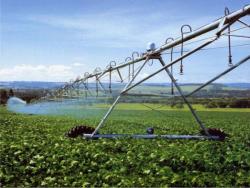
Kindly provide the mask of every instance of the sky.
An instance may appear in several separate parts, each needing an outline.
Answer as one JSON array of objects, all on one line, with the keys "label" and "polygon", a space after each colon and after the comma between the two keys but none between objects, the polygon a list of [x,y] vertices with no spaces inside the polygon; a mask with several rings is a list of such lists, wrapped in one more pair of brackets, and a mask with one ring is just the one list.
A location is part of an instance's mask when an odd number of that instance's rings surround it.
[{"label": "sky", "polygon": [[[246,0],[212,0],[208,1],[194,0],[92,0],[0,0],[0,81],[67,81],[78,76],[82,77],[85,72],[92,72],[96,67],[105,68],[114,59],[118,64],[124,62],[125,58],[132,55],[132,51],[145,52],[148,42],[154,42],[157,47],[161,46],[168,37],[180,37],[180,27],[184,24],[189,24],[195,29],[216,19],[223,16],[225,6],[231,11],[237,10],[250,3]],[[181,82],[204,82],[227,68],[228,49],[219,49],[217,50],[210,50],[205,53],[199,54],[184,61],[185,73],[182,77],[178,74],[179,66],[174,67],[175,77]],[[250,67],[248,62],[217,82],[250,82]],[[234,63],[249,54],[249,46],[232,48]],[[148,82],[169,82],[165,74],[158,74]],[[159,67],[155,61],[153,66],[146,68],[138,78],[146,76]],[[249,44],[249,39],[233,38],[232,45]],[[214,46],[224,46],[228,43],[225,38]],[[241,33],[246,35],[250,33],[249,28]],[[249,24],[249,17],[242,19]],[[164,58],[167,62],[170,58],[165,54]],[[235,28],[244,26],[239,24]],[[192,46],[185,49],[190,50]]]}]

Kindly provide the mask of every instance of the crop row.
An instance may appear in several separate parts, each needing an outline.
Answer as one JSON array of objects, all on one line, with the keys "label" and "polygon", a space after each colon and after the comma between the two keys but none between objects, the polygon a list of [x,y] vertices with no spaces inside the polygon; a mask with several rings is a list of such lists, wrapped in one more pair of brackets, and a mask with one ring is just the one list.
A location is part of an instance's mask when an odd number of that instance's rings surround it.
[{"label": "crop row", "polygon": [[[96,125],[99,119],[74,119],[70,117],[59,117],[23,115],[11,113],[1,107],[0,112],[0,149],[0,181],[3,186],[84,186],[155,186],[250,186],[250,130],[249,113],[239,112],[199,112],[200,116],[204,119],[207,126],[221,128],[231,136],[225,142],[210,141],[160,140],[121,139],[113,140],[106,139],[88,140],[80,138],[70,139],[63,136],[72,126],[81,124]],[[140,133],[145,132],[145,128],[149,126],[155,127],[156,132],[160,134],[178,133],[183,134],[196,134],[200,131],[189,113],[185,111],[180,112],[170,111],[162,115],[144,111],[121,110],[115,112],[107,123],[102,132],[111,133]]]}]

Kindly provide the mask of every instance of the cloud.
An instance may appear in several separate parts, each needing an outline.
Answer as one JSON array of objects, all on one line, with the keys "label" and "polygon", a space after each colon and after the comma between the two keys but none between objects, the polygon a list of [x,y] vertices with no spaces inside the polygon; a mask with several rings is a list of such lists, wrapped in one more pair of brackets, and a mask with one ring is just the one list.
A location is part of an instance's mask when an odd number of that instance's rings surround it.
[{"label": "cloud", "polygon": [[167,16],[162,14],[158,14],[154,12],[147,13],[147,15],[130,12],[114,10],[108,10],[110,11],[98,13],[68,16],[44,15],[33,15],[26,18],[29,21],[38,24],[43,24],[50,27],[58,28],[62,28],[65,30],[69,30],[74,31],[75,35],[74,36],[79,40],[84,41],[83,45],[95,47],[125,48],[142,48],[146,46],[147,42],[156,42],[158,46],[163,44],[166,38],[170,37],[180,37],[180,26],[187,23],[191,23],[194,29],[200,26],[210,22],[216,18],[216,16],[206,16],[194,19],[190,17],[184,17],[179,15],[173,17],[170,11]]},{"label": "cloud", "polygon": [[[11,68],[4,68],[0,69],[0,78],[3,80],[36,80],[59,81],[66,81],[80,75],[86,71],[93,72],[94,68],[89,68],[95,64],[103,68],[107,65],[94,58],[96,58],[104,54],[108,50],[105,48],[128,48],[131,50],[145,49],[148,42],[155,42],[158,47],[163,44],[166,38],[171,37],[179,37],[181,33],[180,30],[181,25],[189,23],[194,30],[200,26],[212,22],[219,15],[210,16],[209,14],[202,17],[196,17],[183,14],[183,15],[174,13],[169,10],[165,15],[161,12],[147,12],[147,14],[140,12],[136,14],[133,10],[129,10],[123,9],[123,11],[119,10],[109,10],[105,12],[96,12],[93,14],[59,15],[31,15],[21,19],[29,23],[50,28],[59,28],[63,35],[65,31],[70,31],[70,35],[67,33],[62,40],[67,38],[67,42],[73,40],[85,47],[87,47],[86,52],[90,47],[94,47],[96,53],[90,59],[91,61],[79,58],[72,61],[71,64],[63,65],[51,65],[47,66],[41,65],[33,65],[29,64],[17,65]],[[227,37],[224,37],[210,47],[222,46],[227,45]],[[185,50],[190,50],[198,44],[196,43],[189,46],[185,46]],[[243,38],[232,38],[233,42],[241,42]],[[202,61],[210,61],[215,60],[212,58],[202,58]],[[247,35],[248,29],[237,33]],[[96,47],[100,47],[104,49],[102,54]],[[118,55],[117,51],[113,52],[109,49],[112,55]],[[161,82],[162,80],[156,76],[154,80]],[[198,80],[193,77],[189,82]],[[118,75],[114,76],[118,81],[119,79]],[[142,77],[147,76],[149,72],[147,72]],[[180,49],[176,48],[174,49],[177,51]],[[92,62],[87,64],[83,62]],[[190,69],[198,69],[196,67],[192,68]],[[206,35],[201,37],[208,37]]]},{"label": "cloud", "polygon": [[8,68],[4,68],[0,69],[0,76],[2,81],[13,81],[17,80],[30,81],[67,81],[71,79],[76,77],[76,75],[80,75],[82,73],[73,65],[62,65],[58,64],[54,65],[36,65],[26,64],[22,64],[20,65],[15,65],[14,67]]},{"label": "cloud", "polygon": [[75,67],[79,67],[86,66],[82,63],[76,62],[71,65]]}]

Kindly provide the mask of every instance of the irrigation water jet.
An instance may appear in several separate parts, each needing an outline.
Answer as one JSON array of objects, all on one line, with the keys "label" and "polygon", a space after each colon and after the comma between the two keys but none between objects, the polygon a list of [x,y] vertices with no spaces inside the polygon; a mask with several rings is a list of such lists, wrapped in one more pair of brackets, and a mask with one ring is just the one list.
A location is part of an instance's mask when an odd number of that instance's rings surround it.
[{"label": "irrigation water jet", "polygon": [[46,101],[39,101],[31,103],[27,103],[21,99],[16,97],[13,97],[8,100],[7,105],[8,110],[13,112],[18,113],[33,115],[63,115],[70,116],[78,118],[100,118],[105,112],[106,108],[108,108],[107,102],[108,98],[104,98],[100,99],[93,97],[88,97],[88,99],[62,99]]}]

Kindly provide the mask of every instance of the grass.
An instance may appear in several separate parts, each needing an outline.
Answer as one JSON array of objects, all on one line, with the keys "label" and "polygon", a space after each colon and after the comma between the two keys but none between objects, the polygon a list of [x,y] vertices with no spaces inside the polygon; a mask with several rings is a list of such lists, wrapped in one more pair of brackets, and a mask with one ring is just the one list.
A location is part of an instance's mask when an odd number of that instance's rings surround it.
[{"label": "grass", "polygon": [[[116,109],[121,110],[131,110],[129,109],[138,110],[153,110],[147,107],[148,106],[154,109],[156,109],[162,111],[189,111],[189,109],[187,105],[184,105],[184,108],[177,109],[176,107],[173,108],[169,105],[154,104],[150,104],[146,103],[147,106],[142,105],[144,104],[136,103],[119,103],[116,108]],[[200,111],[204,111],[225,112],[250,112],[250,108],[207,108],[200,104],[196,104],[192,105],[195,110]],[[107,108],[111,105],[103,104],[98,104],[93,107],[93,108],[97,107],[98,108]]]},{"label": "grass", "polygon": [[[211,141],[160,140],[126,139],[108,140],[110,139],[86,140],[81,138],[73,139],[66,138],[64,134],[73,126],[83,124],[94,126],[100,121],[99,117],[77,119],[70,116],[51,116],[25,115],[8,112],[5,108],[0,107],[0,178],[1,186],[66,186],[75,187],[104,186],[142,187],[171,186],[250,186],[250,134],[249,111],[232,111],[225,109],[227,111],[205,111],[196,106],[195,107],[206,126],[221,128],[231,136],[223,142]],[[191,115],[186,109],[181,110],[171,109],[162,110],[161,113],[145,109],[137,104],[120,104],[107,122],[101,132],[106,133],[144,133],[146,128],[150,126],[154,127],[157,134],[199,134],[199,129]]]}]

